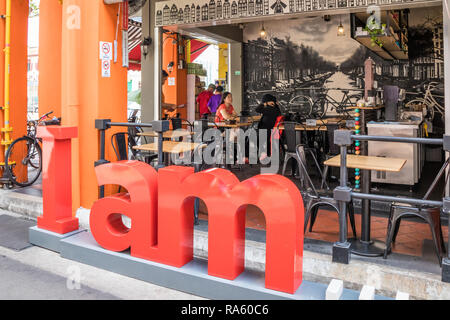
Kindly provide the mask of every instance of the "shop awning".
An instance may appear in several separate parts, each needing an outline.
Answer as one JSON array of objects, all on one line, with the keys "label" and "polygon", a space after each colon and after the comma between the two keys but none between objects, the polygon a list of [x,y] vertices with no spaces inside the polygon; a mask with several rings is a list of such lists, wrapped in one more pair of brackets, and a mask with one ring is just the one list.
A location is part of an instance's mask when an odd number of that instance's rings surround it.
[{"label": "shop awning", "polygon": [[141,47],[142,46],[138,45],[136,47],[129,52],[129,70],[138,71],[142,70],[141,69]]},{"label": "shop awning", "polygon": [[129,41],[128,47],[129,53],[129,70],[140,71],[141,69],[141,46],[140,46],[142,34],[142,23],[131,19],[129,19],[128,37]]},{"label": "shop awning", "polygon": [[199,57],[209,46],[209,44],[205,42],[193,39],[190,41],[191,53],[190,51],[191,62],[195,62],[195,59]]},{"label": "shop awning", "polygon": [[[129,19],[129,27],[128,31],[129,45],[129,70],[134,70],[141,71],[141,45],[140,47],[142,32],[142,23],[131,19]],[[195,59],[199,57],[211,44],[198,40],[193,39],[190,41],[191,53],[191,62],[195,62]]]},{"label": "shop awning", "polygon": [[129,19],[128,36],[129,43],[128,48],[129,46],[129,52],[130,52],[137,46],[141,43],[142,39],[141,40],[142,32],[142,23],[131,19]]}]

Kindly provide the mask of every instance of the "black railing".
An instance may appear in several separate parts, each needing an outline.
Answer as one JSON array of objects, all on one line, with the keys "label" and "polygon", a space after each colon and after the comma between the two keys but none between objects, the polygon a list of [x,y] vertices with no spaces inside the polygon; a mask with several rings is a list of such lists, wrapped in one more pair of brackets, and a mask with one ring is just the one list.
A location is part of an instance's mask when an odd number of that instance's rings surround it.
[{"label": "black railing", "polygon": [[[450,197],[444,197],[442,201],[435,201],[426,199],[429,193],[422,199],[403,197],[395,197],[377,194],[353,192],[351,188],[347,186],[348,181],[347,166],[347,147],[351,146],[355,140],[364,141],[378,141],[418,144],[443,145],[443,151],[450,152],[450,135],[446,135],[441,139],[400,137],[357,135],[354,135],[352,131],[346,130],[336,130],[334,138],[334,143],[340,146],[341,152],[340,175],[340,186],[334,190],[334,197],[340,205],[340,214],[339,221],[340,225],[339,229],[339,242],[335,243],[333,250],[333,261],[343,263],[348,263],[350,252],[350,247],[347,237],[347,218],[346,203],[353,199],[374,200],[388,202],[397,202],[420,206],[428,206],[441,207],[443,213],[450,215]],[[447,256],[443,259],[442,268],[442,281],[446,282],[450,282],[450,249]],[[449,250],[450,248],[450,227],[449,229]]]},{"label": "black railing", "polygon": [[[152,128],[158,135],[158,169],[164,166],[163,139],[163,133],[169,130],[170,125],[168,120],[164,120],[154,121],[150,123],[142,123],[120,122],[111,122],[111,119],[96,119],[95,122],[95,128],[99,130],[100,136],[100,159],[95,162],[95,167],[102,164],[109,163],[105,158],[106,131],[112,127],[129,127]],[[104,188],[102,185],[100,188],[100,198],[104,198]]]}]

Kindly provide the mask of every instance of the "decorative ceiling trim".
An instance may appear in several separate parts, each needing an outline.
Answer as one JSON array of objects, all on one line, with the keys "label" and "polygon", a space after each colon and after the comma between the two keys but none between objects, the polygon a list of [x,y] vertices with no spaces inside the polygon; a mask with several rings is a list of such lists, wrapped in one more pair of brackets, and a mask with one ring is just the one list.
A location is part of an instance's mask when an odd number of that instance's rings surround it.
[{"label": "decorative ceiling trim", "polygon": [[154,3],[156,7],[155,14],[155,26],[192,26],[201,24],[206,25],[210,25],[241,22],[244,19],[255,19],[266,17],[278,17],[286,15],[293,16],[297,14],[311,13],[328,14],[332,12],[348,10],[365,10],[370,6],[379,6],[381,10],[396,7],[407,7],[433,5],[442,1],[430,0],[168,0]]}]

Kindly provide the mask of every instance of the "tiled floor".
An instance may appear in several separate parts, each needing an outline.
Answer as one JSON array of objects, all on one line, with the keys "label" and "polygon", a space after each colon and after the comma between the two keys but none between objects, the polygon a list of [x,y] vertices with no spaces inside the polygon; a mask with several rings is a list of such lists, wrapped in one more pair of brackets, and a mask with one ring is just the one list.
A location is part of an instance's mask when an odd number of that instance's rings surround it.
[{"label": "tiled floor", "polygon": [[[422,257],[423,242],[426,238],[432,240],[432,235],[428,225],[424,223],[409,221],[404,220],[401,224],[396,242],[392,247],[392,251],[401,254]],[[314,225],[313,231],[309,233],[309,225],[305,236],[307,238],[326,241],[331,243],[337,241],[339,236],[339,231],[338,216],[334,211],[320,210]],[[371,221],[371,239],[378,240],[385,242],[387,229],[387,218],[382,217],[372,216]],[[265,230],[265,220],[263,214],[257,208],[253,208],[247,211],[246,222],[246,227],[261,230]],[[358,239],[360,237],[361,225],[361,215],[356,214],[355,219]],[[444,226],[443,230],[445,242],[448,242],[448,227]],[[199,218],[207,220],[207,214],[201,212]],[[352,234],[350,224],[348,224],[348,237],[351,238]]]}]

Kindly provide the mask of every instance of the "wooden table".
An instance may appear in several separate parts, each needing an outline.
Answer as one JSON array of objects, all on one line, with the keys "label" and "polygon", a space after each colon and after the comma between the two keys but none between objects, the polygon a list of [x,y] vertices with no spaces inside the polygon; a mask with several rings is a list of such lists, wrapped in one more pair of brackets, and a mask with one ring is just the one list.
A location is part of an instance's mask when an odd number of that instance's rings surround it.
[{"label": "wooden table", "polygon": [[[405,159],[378,157],[373,156],[351,155],[347,155],[347,168],[358,168],[364,171],[365,174],[363,178],[363,193],[370,194],[371,170],[380,171],[399,172],[404,166],[407,160]],[[384,248],[385,244],[378,241],[372,241],[370,238],[370,223],[371,213],[370,200],[362,199],[362,206],[361,240],[354,239],[350,239],[352,253],[363,256],[372,257],[382,256],[384,252]],[[340,167],[341,158],[340,154],[324,162],[326,166]]]},{"label": "wooden table", "polygon": [[[193,132],[192,132],[185,130],[170,130],[163,133],[163,138],[166,139],[174,139],[188,136],[193,135]],[[153,131],[149,131],[149,132],[138,133],[138,136],[153,137],[158,137],[158,133]]]},{"label": "wooden table", "polygon": [[[398,172],[402,169],[406,162],[406,159],[390,158],[371,156],[351,155],[347,155],[347,168],[358,168],[364,170],[386,171],[393,172]],[[340,167],[341,157],[338,155],[324,162],[324,165],[336,167]]]},{"label": "wooden table", "polygon": [[224,122],[219,122],[217,123],[208,123],[208,126],[213,127],[217,125],[218,127],[223,128],[235,128],[248,127],[252,125],[252,122],[242,122],[244,123],[236,122],[235,124],[231,124]]},{"label": "wooden table", "polygon": [[383,105],[376,105],[378,106],[366,107],[360,107],[354,106],[348,107],[351,109],[369,110],[377,110],[385,108],[385,106]]},{"label": "wooden table", "polygon": [[[326,126],[325,125],[309,126],[298,124],[295,126],[295,130],[298,131],[326,131],[328,130]],[[281,130],[285,130],[285,129],[284,125],[280,125],[279,128]]]},{"label": "wooden table", "polygon": [[[199,143],[182,142],[170,141],[163,141],[163,153],[177,154],[186,152],[193,151],[198,147],[202,146],[203,149],[206,145]],[[154,143],[141,145],[139,146],[134,146],[133,149],[138,150],[152,152],[158,152],[158,143],[156,142]]]},{"label": "wooden table", "polygon": [[[345,125],[347,120],[343,118],[339,118],[335,117],[337,118],[317,119],[316,121],[316,125],[310,126],[312,125],[307,125],[307,122],[303,122],[302,124],[297,124],[295,128],[296,131],[328,131],[327,125],[334,125],[341,124]],[[284,125],[280,125],[279,129],[284,131]]]}]

